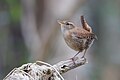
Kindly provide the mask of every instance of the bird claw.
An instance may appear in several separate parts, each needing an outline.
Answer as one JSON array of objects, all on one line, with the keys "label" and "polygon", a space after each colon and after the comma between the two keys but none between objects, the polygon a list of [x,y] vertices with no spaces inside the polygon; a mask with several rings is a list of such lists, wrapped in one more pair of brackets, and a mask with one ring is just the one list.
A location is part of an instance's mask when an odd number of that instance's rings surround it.
[{"label": "bird claw", "polygon": [[74,65],[76,65],[75,60],[76,62],[77,57],[72,57],[71,60],[73,61]]},{"label": "bird claw", "polygon": [[83,58],[85,58],[85,56],[80,57]]}]

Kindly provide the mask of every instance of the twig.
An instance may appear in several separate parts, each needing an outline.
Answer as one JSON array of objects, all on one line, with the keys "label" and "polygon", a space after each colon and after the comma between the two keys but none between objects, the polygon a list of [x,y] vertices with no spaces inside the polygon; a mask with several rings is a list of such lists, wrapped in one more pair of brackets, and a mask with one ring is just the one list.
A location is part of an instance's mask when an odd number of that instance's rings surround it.
[{"label": "twig", "polygon": [[74,60],[74,61],[71,59],[67,59],[69,60],[62,61],[52,66],[54,67],[58,70],[60,74],[62,74],[70,70],[83,65],[86,63],[86,58],[80,58],[76,57]]}]

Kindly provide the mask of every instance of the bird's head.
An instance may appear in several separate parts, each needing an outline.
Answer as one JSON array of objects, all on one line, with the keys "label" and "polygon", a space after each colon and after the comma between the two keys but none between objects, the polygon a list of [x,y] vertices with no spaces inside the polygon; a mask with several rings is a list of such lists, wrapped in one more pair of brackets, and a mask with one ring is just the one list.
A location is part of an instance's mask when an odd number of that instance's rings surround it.
[{"label": "bird's head", "polygon": [[57,22],[61,25],[61,29],[65,30],[69,30],[75,28],[75,27],[74,23],[73,23],[69,21],[62,21],[58,20]]}]

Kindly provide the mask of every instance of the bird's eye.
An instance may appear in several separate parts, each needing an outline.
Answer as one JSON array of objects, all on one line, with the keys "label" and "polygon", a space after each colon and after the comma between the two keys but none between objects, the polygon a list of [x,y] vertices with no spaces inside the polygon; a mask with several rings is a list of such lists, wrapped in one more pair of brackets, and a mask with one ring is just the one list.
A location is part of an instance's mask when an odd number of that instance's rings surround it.
[{"label": "bird's eye", "polygon": [[70,25],[67,21],[66,25]]}]

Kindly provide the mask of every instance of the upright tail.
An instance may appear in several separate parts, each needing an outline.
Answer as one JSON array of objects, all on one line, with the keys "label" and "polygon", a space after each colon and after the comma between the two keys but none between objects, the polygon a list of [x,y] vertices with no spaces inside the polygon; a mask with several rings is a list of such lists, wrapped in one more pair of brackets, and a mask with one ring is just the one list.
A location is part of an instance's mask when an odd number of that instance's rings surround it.
[{"label": "upright tail", "polygon": [[92,32],[92,28],[88,25],[83,15],[82,14],[81,19],[82,27],[86,30],[90,32]]},{"label": "upright tail", "polygon": [[83,15],[81,17],[81,22],[83,27],[85,28],[86,24],[86,22]]}]

